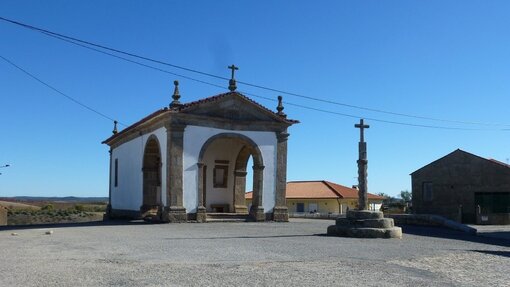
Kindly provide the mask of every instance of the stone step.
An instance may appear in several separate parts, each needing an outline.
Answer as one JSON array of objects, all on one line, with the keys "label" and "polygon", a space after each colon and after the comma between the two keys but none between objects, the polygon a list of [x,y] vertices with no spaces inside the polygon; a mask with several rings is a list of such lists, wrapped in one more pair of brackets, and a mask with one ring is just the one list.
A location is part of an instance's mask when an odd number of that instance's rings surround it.
[{"label": "stone step", "polygon": [[341,218],[337,218],[336,221],[336,225],[340,227],[355,227],[360,228],[364,227],[371,228],[389,228],[394,227],[394,220],[390,218],[368,219],[355,219]]},{"label": "stone step", "polygon": [[242,222],[247,221],[249,215],[248,214],[230,213],[207,213],[206,217],[206,221],[209,222]]},{"label": "stone step", "polygon": [[327,230],[327,234],[330,236],[353,237],[356,238],[395,238],[402,239],[402,230],[400,227],[382,228],[368,228],[364,227],[360,228],[352,228],[339,226],[335,225],[330,225]]},{"label": "stone step", "polygon": [[347,210],[346,218],[351,219],[380,219],[384,217],[383,212],[378,211],[360,210],[349,210],[348,212]]}]

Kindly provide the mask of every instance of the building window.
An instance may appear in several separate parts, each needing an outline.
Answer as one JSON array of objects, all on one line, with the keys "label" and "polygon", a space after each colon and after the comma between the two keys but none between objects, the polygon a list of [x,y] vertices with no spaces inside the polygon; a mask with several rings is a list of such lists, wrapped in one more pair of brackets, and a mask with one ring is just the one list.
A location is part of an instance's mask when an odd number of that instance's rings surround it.
[{"label": "building window", "polygon": [[114,175],[114,186],[117,187],[118,185],[118,159],[115,159]]},{"label": "building window", "polygon": [[228,179],[228,167],[229,161],[221,160],[216,160],[215,162],[215,166],[213,170],[213,187],[216,188],[225,188],[227,187]]},{"label": "building window", "polygon": [[297,203],[296,208],[296,212],[304,212],[304,203]]},{"label": "building window", "polygon": [[432,186],[432,182],[423,182],[422,184],[423,200],[426,201],[432,201],[433,197]]}]

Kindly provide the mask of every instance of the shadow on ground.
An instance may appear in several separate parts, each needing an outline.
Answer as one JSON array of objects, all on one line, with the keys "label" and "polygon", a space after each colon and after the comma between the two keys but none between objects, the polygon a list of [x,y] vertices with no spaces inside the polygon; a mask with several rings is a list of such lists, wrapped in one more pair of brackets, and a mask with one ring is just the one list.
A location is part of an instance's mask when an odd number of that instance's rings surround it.
[{"label": "shadow on ground", "polygon": [[487,254],[501,256],[506,257],[510,257],[510,251],[499,251],[481,250],[472,250],[470,251],[477,252]]},{"label": "shadow on ground", "polygon": [[473,235],[466,233],[445,228],[437,227],[414,226],[408,225],[403,225],[402,228],[405,238],[405,234],[408,234],[420,236],[441,238],[466,241],[484,244],[501,246],[506,247],[510,247],[510,240],[504,238],[500,238],[488,237],[486,232],[483,236]]},{"label": "shadow on ground", "polygon": [[53,228],[78,227],[104,226],[132,225],[145,225],[152,224],[141,220],[110,220],[106,221],[96,221],[73,223],[68,223],[46,224],[40,224],[20,225],[16,225],[0,226],[0,231],[9,230],[19,230],[30,229]]}]

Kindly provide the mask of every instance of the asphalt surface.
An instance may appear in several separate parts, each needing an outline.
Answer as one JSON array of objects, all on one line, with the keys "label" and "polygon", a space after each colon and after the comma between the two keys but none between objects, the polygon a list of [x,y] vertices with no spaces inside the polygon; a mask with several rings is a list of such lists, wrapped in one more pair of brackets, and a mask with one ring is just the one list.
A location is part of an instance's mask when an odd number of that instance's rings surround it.
[{"label": "asphalt surface", "polygon": [[[404,239],[356,239],[324,236],[327,227],[333,220],[295,219],[288,223],[222,223],[154,224],[118,222],[63,226],[0,229],[0,286],[245,286],[510,286],[510,241],[506,239],[475,236],[440,228],[422,227],[404,227]],[[50,230],[54,232],[50,235],[44,234]]]}]

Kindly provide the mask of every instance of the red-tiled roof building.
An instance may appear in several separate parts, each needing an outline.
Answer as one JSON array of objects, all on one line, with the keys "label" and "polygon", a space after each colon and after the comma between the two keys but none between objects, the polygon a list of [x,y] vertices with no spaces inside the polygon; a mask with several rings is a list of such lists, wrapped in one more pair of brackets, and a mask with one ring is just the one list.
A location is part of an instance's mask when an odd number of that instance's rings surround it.
[{"label": "red-tiled roof building", "polygon": [[[353,209],[357,208],[358,202],[358,190],[354,188],[348,187],[328,181],[321,180],[315,181],[292,181],[287,183],[286,194],[287,206],[290,212],[297,212],[340,213],[344,213],[349,209]],[[379,210],[384,199],[384,197],[369,193],[368,194],[369,205],[368,208],[374,210]],[[248,204],[252,198],[252,192],[247,192],[246,197]]]}]

